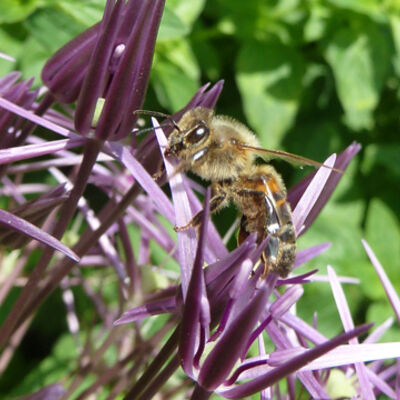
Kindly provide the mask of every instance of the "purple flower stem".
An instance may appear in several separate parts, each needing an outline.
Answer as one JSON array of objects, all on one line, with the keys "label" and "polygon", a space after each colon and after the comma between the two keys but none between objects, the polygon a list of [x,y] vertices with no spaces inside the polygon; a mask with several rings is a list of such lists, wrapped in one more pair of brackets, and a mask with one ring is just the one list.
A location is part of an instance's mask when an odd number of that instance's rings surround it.
[{"label": "purple flower stem", "polygon": [[[53,105],[55,100],[52,94],[51,93],[47,93],[41,100],[37,107],[35,109],[34,114],[40,116],[44,115],[45,112]],[[26,139],[36,126],[37,125],[29,121],[26,121],[17,140],[14,145],[19,145],[25,142]]]},{"label": "purple flower stem", "polygon": [[195,355],[194,354],[193,364],[196,369],[199,369],[200,367],[200,361],[201,357],[203,354],[205,347],[207,337],[206,336],[206,329],[202,326],[201,325],[200,330],[199,345],[197,351]]},{"label": "purple flower stem", "polygon": [[217,388],[228,376],[233,366],[241,355],[243,350],[247,343],[245,339],[252,331],[259,318],[261,309],[263,308],[270,294],[271,287],[265,283],[258,291],[253,298],[240,312],[228,327],[224,331],[217,344],[209,354],[204,362],[200,371],[198,380],[202,386],[210,390]]},{"label": "purple flower stem", "polygon": [[[168,340],[140,378],[129,391],[124,398],[126,400],[147,399],[151,398],[150,392],[154,391],[153,394],[157,393],[157,392],[162,385],[172,374],[179,366],[179,359],[177,354],[173,357],[167,367],[166,367],[161,371],[162,367],[177,348],[179,337],[180,325],[178,325]],[[167,377],[167,370],[169,374]]]},{"label": "purple flower stem", "polygon": [[398,359],[396,363],[397,371],[396,370],[395,383],[395,390],[397,398],[400,398],[400,359]]},{"label": "purple flower stem", "polygon": [[[4,210],[0,210],[0,225],[1,225],[8,230],[16,231],[20,234],[22,234],[34,239],[48,246],[54,250],[58,250],[76,262],[79,262],[79,257],[75,254],[65,245],[61,242],[55,238],[28,221]],[[6,235],[3,235],[3,244],[5,244],[7,237]]]},{"label": "purple flower stem", "polygon": [[[354,324],[352,319],[350,310],[344,294],[344,292],[340,284],[337,276],[334,270],[328,265],[328,274],[332,290],[334,297],[344,329],[348,331],[354,328]],[[359,390],[361,395],[363,399],[374,399],[375,397],[373,393],[371,385],[369,380],[367,376],[367,369],[364,363],[359,362],[354,364],[357,374],[359,381],[360,386]],[[357,344],[359,339],[353,338],[350,342],[350,344]]]},{"label": "purple flower stem", "polygon": [[[79,256],[86,254],[89,250],[110,227],[113,224],[123,215],[127,207],[129,207],[140,192],[142,188],[138,185],[133,185],[118,204],[105,218],[101,225],[94,232],[88,229],[81,237],[80,241],[74,246],[73,251]],[[25,310],[20,315],[17,325],[21,324],[29,315],[34,310],[43,302],[52,291],[56,289],[63,277],[70,272],[75,265],[75,263],[67,259],[63,259],[53,268],[48,279],[41,290],[36,292],[34,297],[31,296]]]},{"label": "purple flower stem", "polygon": [[118,222],[119,232],[121,239],[122,246],[125,254],[126,273],[129,278],[129,287],[132,293],[134,293],[137,297],[141,290],[140,277],[138,265],[137,265],[135,260],[133,248],[126,225],[122,218]]},{"label": "purple flower stem", "polygon": [[214,333],[212,335],[209,340],[211,342],[217,340],[225,328],[227,322],[230,314],[230,311],[232,307],[233,300],[229,299],[227,303],[226,307],[223,313],[218,326]]},{"label": "purple flower stem", "polygon": [[272,316],[268,315],[264,320],[252,333],[249,338],[247,346],[244,349],[242,353],[241,358],[244,359],[252,343],[256,340],[258,336],[262,334],[263,331],[266,327],[272,320]]},{"label": "purple flower stem", "polygon": [[15,114],[27,119],[34,123],[38,125],[43,126],[57,133],[67,136],[68,134],[69,131],[58,125],[46,120],[38,115],[34,114],[34,113],[23,108],[3,98],[0,98],[0,107],[12,112]]},{"label": "purple flower stem", "polygon": [[231,399],[239,399],[256,393],[272,385],[288,375],[295,372],[305,365],[324,354],[338,346],[345,343],[350,339],[355,337],[367,331],[373,324],[364,324],[350,331],[344,333],[295,357],[271,371],[252,380],[237,386],[222,393],[224,397]]},{"label": "purple flower stem", "polygon": [[168,380],[174,372],[178,369],[179,365],[179,360],[176,354],[169,362],[165,368],[161,371],[146,389],[139,397],[135,396],[131,398],[127,396],[124,397],[124,400],[146,400],[153,399],[163,386]]},{"label": "purple flower stem", "polygon": [[[85,147],[82,163],[75,181],[74,187],[65,203],[60,211],[60,220],[56,223],[52,234],[55,238],[60,239],[74,214],[80,197],[81,197],[93,168],[93,166],[101,149],[102,143],[96,140],[88,140]],[[28,281],[14,305],[6,320],[3,324],[0,330],[0,348],[2,348],[16,327],[19,320],[23,312],[27,305],[31,306],[31,301],[32,293],[35,293],[36,289],[39,285],[43,273],[51,260],[54,253],[54,249],[46,248],[43,252],[35,268],[30,275]]]},{"label": "purple flower stem", "polygon": [[200,320],[200,316],[202,305],[202,297],[205,291],[205,286],[203,270],[203,258],[208,221],[210,212],[209,207],[211,192],[209,188],[206,193],[204,214],[199,237],[198,245],[189,283],[187,295],[183,311],[181,326],[181,333],[179,349],[180,360],[183,368],[188,376],[193,376],[193,359],[196,351],[195,348],[199,338]]},{"label": "purple flower stem", "polygon": [[208,391],[199,385],[197,383],[194,390],[192,393],[190,400],[205,400],[209,399],[213,392]]},{"label": "purple flower stem", "polygon": [[400,325],[400,298],[382,266],[366,241],[362,239],[362,243],[365,249],[380,280],[388,298],[391,304],[397,319],[397,320]]},{"label": "purple flower stem", "polygon": [[248,361],[243,362],[224,383],[226,386],[233,385],[235,382],[243,372],[249,369],[254,368],[258,366],[267,365],[268,361],[266,357],[263,359],[255,360],[250,362]]},{"label": "purple flower stem", "polygon": [[[97,36],[95,45],[88,64],[88,70],[86,74],[79,94],[75,116],[75,126],[78,132],[86,136],[90,131],[96,104],[96,99],[100,97],[104,87],[97,83],[104,82],[108,73],[108,67],[114,48],[113,44],[117,33],[117,28],[120,21],[121,14],[124,3],[118,0],[110,13],[110,2],[101,22],[102,28]],[[110,114],[107,115],[110,119]]]}]

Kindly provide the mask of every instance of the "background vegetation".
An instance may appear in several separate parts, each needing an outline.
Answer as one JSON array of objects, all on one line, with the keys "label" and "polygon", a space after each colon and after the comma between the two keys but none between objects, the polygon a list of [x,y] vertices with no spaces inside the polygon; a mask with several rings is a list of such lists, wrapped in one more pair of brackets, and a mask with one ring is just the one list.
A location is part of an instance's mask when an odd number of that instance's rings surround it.
[{"label": "background vegetation", "polygon": [[[395,286],[399,290],[400,274],[399,262],[400,250],[400,123],[400,4],[394,0],[246,0],[168,0],[159,35],[146,108],[171,112],[183,107],[201,84],[225,79],[225,86],[217,108],[218,113],[230,115],[248,124],[259,136],[264,146],[282,149],[321,161],[331,153],[341,151],[353,141],[361,142],[363,149],[348,170],[332,200],[309,231],[299,242],[301,248],[327,241],[332,242],[332,247],[309,266],[317,267],[324,275],[329,262],[339,274],[359,278],[362,283],[345,287],[355,320],[379,323],[391,315],[392,311],[361,244],[361,237],[367,239],[379,258]],[[36,84],[40,85],[40,70],[49,56],[63,44],[101,18],[104,0],[31,0],[23,2],[15,0],[1,0],[0,5],[0,51],[14,57],[16,62],[0,60],[0,77],[12,70],[21,70],[24,78],[34,76]],[[38,380],[40,368],[50,372],[58,354],[74,344],[65,334],[65,318],[62,304],[57,293],[48,300],[35,320],[26,343],[17,354],[11,368],[0,383],[0,393]],[[313,283],[306,286],[305,296],[299,302],[298,312],[310,321],[314,312],[318,312],[319,329],[330,337],[342,329],[328,284]],[[289,187],[299,180],[304,171],[279,163],[277,165]],[[219,216],[218,225],[222,232],[235,211],[228,210]],[[78,312],[85,313],[85,298],[77,293]],[[393,328],[385,340],[400,340],[400,330]],[[50,323],[45,316],[50,312],[56,317]],[[2,314],[6,313],[7,304],[2,305]]]}]

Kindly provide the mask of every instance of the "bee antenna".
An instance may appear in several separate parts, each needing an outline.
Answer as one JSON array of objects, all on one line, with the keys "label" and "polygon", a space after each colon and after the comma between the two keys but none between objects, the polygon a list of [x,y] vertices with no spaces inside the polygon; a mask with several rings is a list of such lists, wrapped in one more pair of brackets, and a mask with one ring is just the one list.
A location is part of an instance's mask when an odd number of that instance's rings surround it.
[{"label": "bee antenna", "polygon": [[[147,115],[155,117],[166,118],[168,122],[170,122],[176,130],[180,131],[180,129],[177,123],[172,117],[171,115],[164,113],[155,111],[147,110],[139,110],[141,109],[133,111],[133,114],[143,115]],[[148,131],[153,129],[155,128],[151,128],[151,129],[145,130],[143,131]],[[141,133],[143,132],[141,131],[140,131]]]},{"label": "bee antenna", "polygon": [[[156,129],[155,127],[148,127],[150,128],[146,128],[138,130],[134,130],[133,133],[137,136],[141,135],[147,132],[152,131]],[[159,125],[162,126],[162,124]]]}]

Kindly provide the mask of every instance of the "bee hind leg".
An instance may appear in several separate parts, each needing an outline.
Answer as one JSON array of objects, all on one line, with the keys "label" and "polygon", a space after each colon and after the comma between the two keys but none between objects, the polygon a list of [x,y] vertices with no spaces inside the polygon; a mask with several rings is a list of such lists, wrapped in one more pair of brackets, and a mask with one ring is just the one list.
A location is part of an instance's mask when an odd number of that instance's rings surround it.
[{"label": "bee hind leg", "polygon": [[264,265],[264,270],[260,278],[261,279],[265,279],[269,272],[273,271],[274,269],[269,260],[264,250],[263,253],[261,255],[261,259]]}]

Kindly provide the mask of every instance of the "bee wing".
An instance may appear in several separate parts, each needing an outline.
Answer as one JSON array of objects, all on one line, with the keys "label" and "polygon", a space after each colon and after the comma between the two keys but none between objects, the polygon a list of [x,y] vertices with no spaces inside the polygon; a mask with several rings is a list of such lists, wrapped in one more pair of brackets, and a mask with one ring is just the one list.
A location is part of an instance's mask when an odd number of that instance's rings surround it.
[{"label": "bee wing", "polygon": [[274,159],[281,159],[293,165],[300,166],[307,166],[322,167],[327,168],[339,173],[343,173],[343,171],[335,168],[330,167],[326,165],[305,157],[279,150],[266,149],[250,146],[243,144],[237,143],[236,146],[240,149],[250,151],[256,153],[260,157],[267,161]]}]

